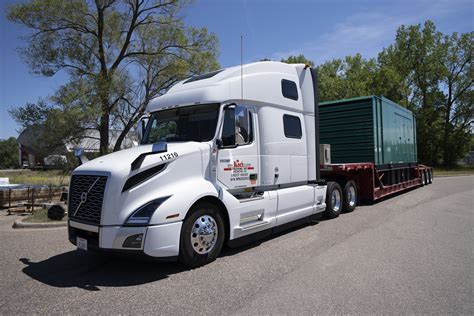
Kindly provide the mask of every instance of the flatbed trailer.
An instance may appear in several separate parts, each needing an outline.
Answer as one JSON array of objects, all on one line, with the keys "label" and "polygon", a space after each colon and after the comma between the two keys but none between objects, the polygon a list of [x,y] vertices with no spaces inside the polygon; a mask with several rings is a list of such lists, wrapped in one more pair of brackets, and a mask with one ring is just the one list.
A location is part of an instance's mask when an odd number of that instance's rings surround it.
[{"label": "flatbed trailer", "polygon": [[409,165],[377,167],[374,163],[346,163],[344,164],[334,164],[322,165],[320,170],[322,178],[328,181],[337,182],[342,188],[348,181],[352,181],[356,184],[357,192],[357,200],[362,201],[372,202],[403,191],[420,186],[423,186],[432,183],[433,175],[433,168],[420,164],[415,164]]}]

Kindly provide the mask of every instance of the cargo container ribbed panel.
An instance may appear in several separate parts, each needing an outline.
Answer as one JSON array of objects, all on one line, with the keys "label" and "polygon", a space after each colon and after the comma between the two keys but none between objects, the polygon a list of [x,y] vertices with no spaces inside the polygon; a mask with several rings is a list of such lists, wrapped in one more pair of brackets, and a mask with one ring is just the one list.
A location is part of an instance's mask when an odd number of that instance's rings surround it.
[{"label": "cargo container ribbed panel", "polygon": [[416,121],[412,112],[383,97],[371,96],[320,103],[319,107],[320,119],[320,144],[331,144],[331,163],[340,163],[372,162],[379,166],[383,165],[413,163],[417,162],[416,141]]}]

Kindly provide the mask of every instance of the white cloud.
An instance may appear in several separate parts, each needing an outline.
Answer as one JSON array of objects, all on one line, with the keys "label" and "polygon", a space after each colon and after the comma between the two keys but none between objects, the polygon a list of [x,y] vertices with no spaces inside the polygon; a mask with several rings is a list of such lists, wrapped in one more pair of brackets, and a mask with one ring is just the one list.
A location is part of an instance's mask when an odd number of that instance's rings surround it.
[{"label": "white cloud", "polygon": [[339,58],[359,52],[365,57],[374,57],[384,43],[390,41],[395,33],[396,28],[401,24],[400,20],[396,21],[389,16],[378,13],[363,13],[352,15],[342,23],[336,25],[333,31],[321,35],[317,41],[307,43],[300,48],[284,52],[276,52],[271,58],[276,59],[285,58],[290,55],[303,54],[317,63],[320,63],[333,58]]},{"label": "white cloud", "polygon": [[305,43],[301,47],[285,51],[275,52],[270,58],[277,60],[293,55],[303,54],[308,58],[319,64],[334,58],[340,58],[358,53],[361,53],[363,57],[368,58],[376,57],[379,52],[385,47],[392,43],[395,37],[397,28],[402,24],[407,25],[422,23],[426,20],[440,18],[454,15],[465,7],[473,9],[471,2],[462,0],[455,2],[451,0],[419,0],[404,4],[399,4],[407,7],[402,14],[397,15],[392,12],[359,12],[350,16],[343,22],[335,25],[332,31],[325,34],[321,34],[317,40]]}]

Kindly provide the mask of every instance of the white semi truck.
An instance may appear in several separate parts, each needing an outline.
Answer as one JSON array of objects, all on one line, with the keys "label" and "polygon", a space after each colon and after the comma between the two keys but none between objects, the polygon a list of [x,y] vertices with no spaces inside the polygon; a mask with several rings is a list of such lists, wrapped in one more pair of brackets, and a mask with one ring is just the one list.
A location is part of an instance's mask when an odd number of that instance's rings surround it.
[{"label": "white semi truck", "polygon": [[[343,167],[339,166],[337,180],[326,183],[320,179],[316,72],[307,65],[275,62],[259,62],[225,69],[187,79],[176,84],[164,95],[153,100],[148,109],[150,114],[139,146],[106,155],[80,165],[72,174],[69,195],[69,240],[80,249],[119,251],[144,254],[165,259],[178,259],[188,266],[200,266],[213,261],[226,243],[232,245],[253,237],[267,236],[278,229],[325,212],[330,217],[337,217],[343,209],[350,211],[356,207],[359,180],[352,177],[340,177]],[[413,183],[418,185],[422,182],[417,178]]]}]

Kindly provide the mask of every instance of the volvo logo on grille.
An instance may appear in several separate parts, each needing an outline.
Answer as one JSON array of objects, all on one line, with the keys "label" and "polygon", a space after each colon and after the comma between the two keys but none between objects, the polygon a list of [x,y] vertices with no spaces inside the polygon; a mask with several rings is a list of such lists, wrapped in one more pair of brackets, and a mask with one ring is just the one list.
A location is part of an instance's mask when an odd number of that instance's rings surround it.
[{"label": "volvo logo on grille", "polygon": [[80,200],[81,204],[85,203],[87,201],[88,193],[86,192],[82,192],[81,197],[80,195]]},{"label": "volvo logo on grille", "polygon": [[[102,199],[104,192],[103,183],[101,188],[97,192],[97,188],[93,192],[94,187],[100,179],[104,179],[106,177],[99,177],[81,176],[88,180],[80,183],[81,187],[74,191],[74,179],[82,179],[80,178],[73,178],[72,185],[73,188],[71,189],[73,198],[71,200],[78,204],[75,206],[74,204],[75,210],[71,217],[75,217],[80,208],[87,202],[92,205],[88,205],[89,208],[86,215],[80,215],[83,217],[92,216],[94,215],[90,213],[100,213],[100,205],[95,205],[100,197],[100,203],[102,203]],[[94,183],[84,192],[84,187],[88,185],[89,181],[93,179],[94,177],[95,179]],[[89,194],[91,194],[92,200],[88,202]],[[82,177],[80,176],[72,176],[75,177]],[[101,193],[101,196],[97,195]]]}]

